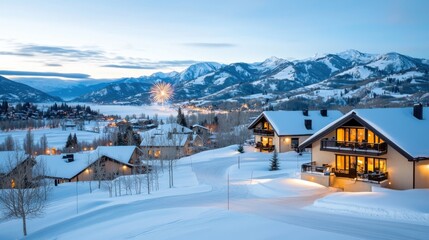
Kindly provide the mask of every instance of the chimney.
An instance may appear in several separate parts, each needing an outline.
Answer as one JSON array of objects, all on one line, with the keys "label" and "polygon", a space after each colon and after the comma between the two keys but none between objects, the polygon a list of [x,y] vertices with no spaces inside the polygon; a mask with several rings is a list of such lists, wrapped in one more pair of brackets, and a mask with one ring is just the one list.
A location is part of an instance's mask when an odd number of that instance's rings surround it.
[{"label": "chimney", "polygon": [[321,109],[320,112],[321,116],[326,117],[327,117],[327,109]]},{"label": "chimney", "polygon": [[308,109],[304,109],[302,112],[304,116],[308,116]]},{"label": "chimney", "polygon": [[311,130],[312,128],[312,120],[310,119],[305,119],[304,122],[305,120],[304,124],[305,122],[305,126],[307,130]]},{"label": "chimney", "polygon": [[66,154],[65,156],[64,154],[62,158],[65,159],[65,162],[73,162],[74,160],[74,154]]},{"label": "chimney", "polygon": [[420,120],[424,119],[423,118],[423,105],[420,103],[416,104],[415,104],[413,108],[413,113],[414,117]]}]

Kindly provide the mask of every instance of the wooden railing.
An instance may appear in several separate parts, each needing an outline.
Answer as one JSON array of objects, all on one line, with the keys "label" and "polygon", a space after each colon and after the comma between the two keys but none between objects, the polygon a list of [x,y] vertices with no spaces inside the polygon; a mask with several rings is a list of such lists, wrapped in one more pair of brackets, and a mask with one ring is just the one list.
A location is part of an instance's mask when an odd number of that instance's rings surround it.
[{"label": "wooden railing", "polygon": [[258,129],[256,128],[253,130],[254,134],[261,135],[270,136],[274,136],[274,130],[262,129]]},{"label": "wooden railing", "polygon": [[381,155],[387,153],[387,142],[379,143],[356,142],[342,141],[330,140],[326,139],[322,139],[321,142],[321,150],[333,151],[344,152],[358,152],[362,154],[373,155]]},{"label": "wooden railing", "polygon": [[261,150],[262,151],[270,151],[268,152],[274,151],[275,147],[275,145],[271,145],[265,144],[264,146],[261,142],[257,142],[259,143],[256,143],[256,148]]}]

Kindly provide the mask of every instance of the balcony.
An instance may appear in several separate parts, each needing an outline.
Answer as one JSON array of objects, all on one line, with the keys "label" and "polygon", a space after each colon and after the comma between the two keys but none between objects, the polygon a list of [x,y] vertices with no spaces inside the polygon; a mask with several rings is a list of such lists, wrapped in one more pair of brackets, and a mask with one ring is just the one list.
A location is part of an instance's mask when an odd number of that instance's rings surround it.
[{"label": "balcony", "polygon": [[254,135],[269,136],[274,136],[274,130],[263,129],[259,129],[255,128],[253,131]]},{"label": "balcony", "polygon": [[322,139],[321,142],[321,146],[320,150],[326,151],[339,152],[356,154],[369,155],[375,155],[379,156],[387,153],[387,142],[379,143],[356,142],[338,141],[334,140]]},{"label": "balcony", "polygon": [[265,144],[265,145],[260,142],[257,142],[255,147],[261,151],[261,152],[264,151],[270,152],[274,151],[275,147],[274,145]]},{"label": "balcony", "polygon": [[337,169],[333,169],[333,171],[337,177],[341,177],[354,178],[361,181],[369,181],[375,183],[379,183],[383,181],[388,179],[388,172],[381,172],[378,170],[374,172],[371,171],[367,172],[357,172],[356,169],[342,170]]},{"label": "balcony", "polygon": [[305,163],[301,165],[301,173],[311,173],[317,175],[328,176],[333,173],[336,177],[351,178],[360,181],[380,184],[383,181],[388,179],[388,172],[382,172],[378,170],[374,171],[375,172],[370,171],[366,172],[359,172],[355,169],[346,169],[348,170],[340,169],[336,169],[331,167],[331,165],[326,164],[318,165],[314,162]]}]

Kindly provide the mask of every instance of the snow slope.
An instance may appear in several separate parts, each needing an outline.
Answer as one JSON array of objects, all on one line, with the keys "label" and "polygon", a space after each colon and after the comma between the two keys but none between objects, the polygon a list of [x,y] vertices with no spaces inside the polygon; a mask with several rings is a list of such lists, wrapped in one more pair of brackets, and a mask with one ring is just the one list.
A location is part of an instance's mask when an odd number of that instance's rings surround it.
[{"label": "snow slope", "polygon": [[[333,201],[352,202],[355,207],[372,201],[373,206],[382,209],[389,197],[374,198],[367,194],[354,195],[350,193],[344,201],[340,193],[333,193],[331,189],[299,179],[300,165],[310,160],[310,155],[306,153],[300,156],[293,152],[279,154],[281,171],[268,171],[270,154],[256,152],[253,147],[245,147],[245,154],[238,154],[236,145],[225,148],[203,152],[178,160],[174,171],[175,177],[175,188],[168,188],[168,171],[160,174],[160,190],[150,194],[126,195],[110,198],[105,190],[96,190],[89,194],[89,182],[62,184],[54,188],[44,215],[40,218],[35,218],[28,221],[29,235],[27,239],[203,239],[211,240],[226,239],[380,239],[427,239],[428,225],[389,216],[382,219],[376,219],[365,212],[351,216],[333,211],[324,211],[312,209],[319,200],[329,199]],[[386,211],[411,210],[421,214],[428,210],[422,203],[429,197],[427,191],[399,191],[393,196],[402,200],[391,201]],[[14,239],[22,237],[20,220],[2,220],[0,224],[0,239]],[[408,200],[410,197],[417,197],[422,200]]]}]

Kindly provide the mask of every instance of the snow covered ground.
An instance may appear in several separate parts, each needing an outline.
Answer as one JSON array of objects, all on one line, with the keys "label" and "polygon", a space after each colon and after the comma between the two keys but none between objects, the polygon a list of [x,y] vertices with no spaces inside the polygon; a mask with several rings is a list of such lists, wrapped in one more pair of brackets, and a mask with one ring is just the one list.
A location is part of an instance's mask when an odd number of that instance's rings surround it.
[{"label": "snow covered ground", "polygon": [[[131,116],[134,114],[138,117],[143,113],[147,116],[154,117],[157,113],[159,119],[166,119],[171,115],[176,116],[178,111],[171,106],[162,107],[154,105],[135,106],[127,105],[105,105],[86,103],[67,103],[70,105],[77,105],[77,104],[89,106],[94,110],[99,110],[101,114],[110,115],[117,115],[124,117],[127,115]],[[95,139],[101,137],[104,133],[96,133],[88,131],[79,131],[68,128],[65,131],[60,128],[42,128],[40,129],[33,129],[32,131],[34,135],[34,141],[38,143],[41,137],[46,133],[49,147],[59,148],[63,148],[69,134],[76,134],[79,142],[84,141],[90,143]],[[25,137],[27,130],[0,131],[0,143],[3,143],[6,137],[10,134],[18,142],[19,146],[22,146],[22,142]],[[94,121],[91,123],[86,123],[85,128],[91,130],[94,126]],[[54,103],[42,103],[38,105],[42,108],[46,108]],[[99,127],[102,128],[108,123],[106,122],[101,122]],[[186,114],[186,110],[183,110]]]},{"label": "snow covered ground", "polygon": [[[81,131],[73,130],[67,127],[67,130],[63,130],[60,128],[42,128],[38,129],[33,129],[32,131],[34,138],[35,143],[39,143],[40,138],[45,134],[48,140],[48,146],[52,148],[52,147],[57,148],[63,148],[67,140],[68,134],[76,134],[77,138],[79,142],[86,142],[91,143],[95,139],[100,137],[105,133],[98,133],[85,131]],[[26,134],[27,134],[27,130],[13,130],[11,131],[0,131],[0,143],[3,143],[5,139],[10,134],[18,144],[21,147],[24,139]]]},{"label": "snow covered ground", "polygon": [[158,105],[144,105],[140,106],[128,105],[105,105],[89,103],[74,103],[72,102],[68,105],[73,105],[78,104],[83,105],[90,106],[92,110],[99,110],[101,114],[110,115],[118,115],[124,117],[127,115],[131,116],[134,114],[140,116],[143,112],[147,117],[148,115],[152,118],[157,114],[159,119],[160,118],[166,119],[171,115],[177,116],[177,109],[175,109],[169,105],[165,105],[163,108]]},{"label": "snow covered ground", "polygon": [[[246,153],[240,154],[236,151],[237,145],[204,152],[178,160],[175,169],[175,188],[168,188],[168,171],[160,175],[160,190],[150,194],[128,195],[110,198],[107,191],[97,189],[89,193],[89,182],[62,184],[54,188],[45,214],[40,218],[35,218],[28,221],[28,239],[203,239],[211,240],[224,239],[426,239],[429,231],[428,215],[429,211],[425,202],[429,197],[429,190],[396,191],[383,189],[372,193],[344,193],[299,179],[300,165],[310,159],[309,153],[300,156],[293,152],[279,154],[281,171],[268,171],[269,161],[272,155],[256,152],[252,147],[245,147]],[[22,237],[20,220],[0,221],[0,239],[16,239]]]}]

